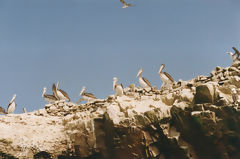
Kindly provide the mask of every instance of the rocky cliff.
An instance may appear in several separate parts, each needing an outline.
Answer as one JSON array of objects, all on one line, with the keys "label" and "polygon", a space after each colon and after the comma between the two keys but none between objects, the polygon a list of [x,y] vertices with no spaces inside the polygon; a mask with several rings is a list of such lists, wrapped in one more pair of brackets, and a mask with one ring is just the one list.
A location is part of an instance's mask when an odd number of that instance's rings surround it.
[{"label": "rocky cliff", "polygon": [[125,95],[121,97],[110,96],[106,99],[79,105],[72,103],[61,101],[51,104],[45,105],[44,109],[33,112],[21,114],[11,114],[0,116],[0,158],[57,158],[61,159],[65,158],[108,159],[240,159],[240,113],[238,110],[238,104],[233,104],[231,88],[240,89],[240,63],[236,62],[230,67],[225,68],[217,67],[211,72],[209,76],[200,76],[188,81],[184,81],[180,80],[173,85],[171,89],[162,90],[160,91],[154,88],[148,92],[138,87],[131,85],[125,89]]}]

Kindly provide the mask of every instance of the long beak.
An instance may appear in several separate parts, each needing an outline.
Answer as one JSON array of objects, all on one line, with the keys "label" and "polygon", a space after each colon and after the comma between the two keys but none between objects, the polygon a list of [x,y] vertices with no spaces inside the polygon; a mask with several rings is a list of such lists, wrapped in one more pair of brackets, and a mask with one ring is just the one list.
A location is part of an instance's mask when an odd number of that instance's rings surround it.
[{"label": "long beak", "polygon": [[137,75],[136,78],[140,76],[142,72],[141,70],[140,70]]},{"label": "long beak", "polygon": [[15,100],[16,96],[17,95],[14,95],[10,102],[11,103]]},{"label": "long beak", "polygon": [[159,73],[158,71],[159,75],[162,71],[164,67],[164,65],[162,64],[159,69]]},{"label": "long beak", "polygon": [[56,84],[56,89],[60,88],[59,87],[59,80]]},{"label": "long beak", "polygon": [[84,93],[85,89],[83,88],[80,93],[80,96]]},{"label": "long beak", "polygon": [[159,75],[161,72],[161,66],[158,72]]}]

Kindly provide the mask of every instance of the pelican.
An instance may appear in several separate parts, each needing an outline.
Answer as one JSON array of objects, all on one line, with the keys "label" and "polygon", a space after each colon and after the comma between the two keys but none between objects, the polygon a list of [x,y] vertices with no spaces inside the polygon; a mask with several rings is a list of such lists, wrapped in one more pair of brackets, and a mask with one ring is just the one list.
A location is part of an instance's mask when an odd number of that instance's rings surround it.
[{"label": "pelican", "polygon": [[61,89],[58,89],[59,85],[59,82],[57,82],[56,87],[54,83],[52,86],[53,95],[59,100],[65,100],[63,101],[68,100],[70,103],[70,99],[67,93]]},{"label": "pelican", "polygon": [[128,5],[124,0],[120,0],[120,1],[123,5],[122,9],[123,8],[132,7],[132,4],[128,3]]},{"label": "pelican", "polygon": [[92,94],[90,93],[85,93],[86,88],[84,85],[80,93],[80,96],[82,96],[83,100],[89,101],[88,102],[93,100],[97,98]]},{"label": "pelican", "polygon": [[42,96],[47,102],[52,104],[56,101],[59,100],[53,95],[46,94],[47,88],[45,87],[44,86]]},{"label": "pelican", "polygon": [[16,98],[16,94],[14,94],[13,97],[10,102],[8,106],[7,111],[8,114],[13,113],[16,107],[15,98]]},{"label": "pelican", "polygon": [[164,70],[165,64],[162,64],[160,67],[159,72],[158,72],[163,83],[161,87],[162,89],[162,87],[170,84],[170,85],[174,83],[174,81],[172,77],[166,72],[162,72],[163,68]]},{"label": "pelican", "polygon": [[230,55],[233,61],[234,62],[238,60],[239,60],[239,54],[240,54],[238,50],[234,47],[231,48],[235,51],[235,53],[229,52],[225,52]]},{"label": "pelican", "polygon": [[121,84],[117,84],[118,80],[117,77],[114,77],[113,80],[113,89],[116,93],[116,96],[122,96],[124,94],[123,89],[123,85]]},{"label": "pelican", "polygon": [[6,114],[5,109],[1,107],[0,108],[0,114]]},{"label": "pelican", "polygon": [[239,102],[239,98],[240,99],[238,94],[237,93],[236,89],[234,88],[232,88],[232,94],[233,104],[237,104]]},{"label": "pelican", "polygon": [[151,84],[146,78],[142,77],[142,73],[143,71],[141,67],[137,75],[138,78],[139,76],[139,81],[140,85],[144,88],[142,89],[146,89],[144,90],[150,89],[150,91],[152,87]]}]

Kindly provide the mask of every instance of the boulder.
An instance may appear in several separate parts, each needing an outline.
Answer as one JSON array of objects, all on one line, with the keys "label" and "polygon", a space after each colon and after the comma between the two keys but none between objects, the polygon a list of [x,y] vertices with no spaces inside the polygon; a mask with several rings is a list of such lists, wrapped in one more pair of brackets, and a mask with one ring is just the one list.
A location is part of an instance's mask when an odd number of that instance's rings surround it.
[{"label": "boulder", "polygon": [[215,86],[212,84],[211,84],[207,83],[209,84],[204,84],[196,87],[196,93],[194,99],[196,104],[209,103],[214,103],[215,97]]}]

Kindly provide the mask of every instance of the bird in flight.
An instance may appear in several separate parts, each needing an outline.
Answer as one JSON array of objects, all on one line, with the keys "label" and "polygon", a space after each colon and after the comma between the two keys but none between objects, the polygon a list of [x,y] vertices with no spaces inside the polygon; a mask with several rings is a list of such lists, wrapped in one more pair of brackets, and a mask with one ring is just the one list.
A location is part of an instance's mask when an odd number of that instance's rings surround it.
[{"label": "bird in flight", "polygon": [[128,3],[127,4],[124,0],[120,0],[120,1],[123,5],[122,9],[123,8],[132,7],[132,4]]}]

